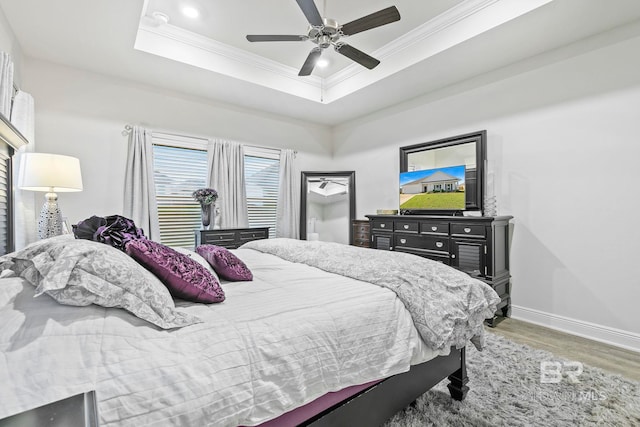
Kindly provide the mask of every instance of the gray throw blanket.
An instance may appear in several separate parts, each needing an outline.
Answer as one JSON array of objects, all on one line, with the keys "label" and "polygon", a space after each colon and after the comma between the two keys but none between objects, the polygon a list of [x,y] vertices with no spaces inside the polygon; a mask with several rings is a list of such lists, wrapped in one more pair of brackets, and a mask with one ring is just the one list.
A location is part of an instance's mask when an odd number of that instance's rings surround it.
[{"label": "gray throw blanket", "polygon": [[479,350],[483,343],[483,320],[493,317],[500,298],[490,286],[464,273],[438,262],[407,253],[376,250],[335,243],[277,238],[252,241],[240,247],[275,255],[288,261],[306,264],[320,269],[377,285],[394,291],[410,313],[417,329],[425,343],[433,350],[441,350],[454,346],[461,349],[470,339]]}]

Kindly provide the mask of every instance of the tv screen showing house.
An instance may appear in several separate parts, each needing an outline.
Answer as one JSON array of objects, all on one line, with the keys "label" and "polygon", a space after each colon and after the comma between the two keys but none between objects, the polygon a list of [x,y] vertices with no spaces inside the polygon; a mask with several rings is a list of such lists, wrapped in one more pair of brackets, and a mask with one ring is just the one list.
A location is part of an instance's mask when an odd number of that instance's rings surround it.
[{"label": "tv screen showing house", "polygon": [[465,192],[465,164],[440,168],[409,171],[400,173],[400,209],[464,210],[466,205]]}]

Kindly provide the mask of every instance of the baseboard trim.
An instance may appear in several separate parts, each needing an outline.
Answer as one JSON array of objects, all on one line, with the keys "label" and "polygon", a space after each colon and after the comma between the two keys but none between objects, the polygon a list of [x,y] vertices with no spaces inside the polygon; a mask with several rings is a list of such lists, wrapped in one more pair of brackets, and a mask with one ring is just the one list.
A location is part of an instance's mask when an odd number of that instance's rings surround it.
[{"label": "baseboard trim", "polygon": [[524,321],[597,341],[640,353],[640,334],[609,327],[553,314],[533,309],[512,305],[511,310],[511,317],[515,319]]}]

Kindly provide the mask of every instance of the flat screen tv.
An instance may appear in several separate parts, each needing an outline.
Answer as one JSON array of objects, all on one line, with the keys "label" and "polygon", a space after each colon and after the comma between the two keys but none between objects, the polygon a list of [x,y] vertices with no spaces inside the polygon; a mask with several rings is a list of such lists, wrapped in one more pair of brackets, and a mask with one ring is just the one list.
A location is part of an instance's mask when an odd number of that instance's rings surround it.
[{"label": "flat screen tv", "polygon": [[466,205],[465,188],[465,165],[452,166],[430,169],[424,169],[404,172],[400,172],[400,211],[425,210],[452,211],[463,211]]}]

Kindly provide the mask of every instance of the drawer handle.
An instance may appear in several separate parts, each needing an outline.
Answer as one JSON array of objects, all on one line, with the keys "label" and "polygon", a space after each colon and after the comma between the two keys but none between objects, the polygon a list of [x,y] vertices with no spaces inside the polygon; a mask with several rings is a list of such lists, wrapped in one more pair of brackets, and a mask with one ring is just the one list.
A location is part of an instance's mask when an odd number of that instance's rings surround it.
[{"label": "drawer handle", "polygon": [[385,228],[386,224],[380,224],[381,229],[382,228]]},{"label": "drawer handle", "polygon": [[409,229],[409,225],[408,224],[404,224],[406,225],[403,225],[404,230],[405,229]]},{"label": "drawer handle", "polygon": [[256,235],[254,234],[252,234],[252,237],[256,237]]},{"label": "drawer handle", "polygon": [[400,239],[400,243],[403,244],[407,243],[406,242],[406,239]]},{"label": "drawer handle", "polygon": [[469,233],[471,232],[471,228],[467,227],[465,227],[464,230],[465,233]]},{"label": "drawer handle", "polygon": [[436,226],[432,226],[431,229],[433,231],[437,231],[438,227]]},{"label": "drawer handle", "polygon": [[441,248],[443,247],[443,243],[441,242],[436,242],[436,247]]}]

